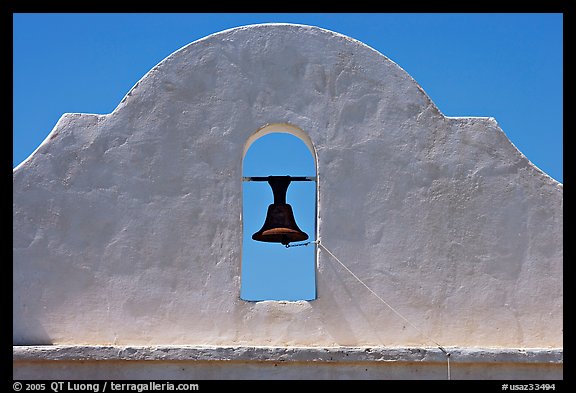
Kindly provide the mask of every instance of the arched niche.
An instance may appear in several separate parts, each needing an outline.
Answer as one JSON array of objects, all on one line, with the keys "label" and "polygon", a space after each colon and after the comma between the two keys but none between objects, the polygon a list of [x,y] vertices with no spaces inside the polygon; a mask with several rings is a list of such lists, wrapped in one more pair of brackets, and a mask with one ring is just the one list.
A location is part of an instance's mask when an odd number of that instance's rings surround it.
[{"label": "arched niche", "polygon": [[[317,250],[314,243],[317,237],[317,211],[318,192],[316,180],[317,166],[315,149],[309,136],[301,129],[290,124],[278,123],[264,126],[251,135],[246,142],[243,152],[242,163],[243,182],[242,199],[242,229],[241,276],[240,299],[248,301],[258,301],[271,300],[284,301],[315,300],[317,296],[316,280]],[[297,224],[310,236],[306,242],[286,247],[278,243],[264,243],[253,240],[251,234],[261,227],[266,217],[267,206],[273,202],[270,187],[266,181],[249,181],[254,176],[286,175],[310,177],[310,181],[294,181],[290,184],[286,202],[292,206]]]}]

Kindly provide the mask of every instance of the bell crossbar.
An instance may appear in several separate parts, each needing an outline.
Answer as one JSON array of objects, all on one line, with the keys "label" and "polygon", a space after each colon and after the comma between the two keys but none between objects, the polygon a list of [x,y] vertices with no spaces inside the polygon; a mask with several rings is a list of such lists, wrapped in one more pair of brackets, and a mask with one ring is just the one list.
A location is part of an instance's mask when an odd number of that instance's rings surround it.
[{"label": "bell crossbar", "polygon": [[[258,182],[269,181],[271,176],[267,176],[265,177],[244,177],[243,176],[242,181],[247,182]],[[291,182],[296,181],[316,181],[316,177],[314,176],[295,176],[297,177],[291,176],[286,176],[289,177]]]}]

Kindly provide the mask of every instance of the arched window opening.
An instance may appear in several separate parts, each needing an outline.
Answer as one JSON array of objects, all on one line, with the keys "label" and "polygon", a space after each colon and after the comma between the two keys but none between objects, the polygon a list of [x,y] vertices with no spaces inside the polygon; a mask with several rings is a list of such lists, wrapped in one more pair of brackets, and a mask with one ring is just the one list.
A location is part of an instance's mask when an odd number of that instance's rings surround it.
[{"label": "arched window opening", "polygon": [[[305,246],[287,247],[279,243],[269,243],[252,240],[252,235],[261,229],[265,221],[268,207],[274,199],[271,187],[267,181],[244,181],[243,186],[243,236],[240,298],[249,301],[276,300],[296,301],[301,300],[312,300],[316,298],[316,248],[314,242]],[[243,177],[294,176],[310,177],[315,180],[316,172],[315,161],[308,144],[298,137],[286,131],[272,131],[266,128],[260,131],[262,136],[250,140],[243,161]],[[309,236],[305,243],[316,241],[316,181],[293,181],[289,185],[286,195],[286,203],[292,206],[294,217],[299,228]]]}]

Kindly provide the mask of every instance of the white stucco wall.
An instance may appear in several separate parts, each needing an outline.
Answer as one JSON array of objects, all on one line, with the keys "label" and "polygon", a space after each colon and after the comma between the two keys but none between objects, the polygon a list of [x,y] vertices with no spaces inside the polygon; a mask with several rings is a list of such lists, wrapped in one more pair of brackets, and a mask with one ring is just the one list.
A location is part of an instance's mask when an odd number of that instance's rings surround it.
[{"label": "white stucco wall", "polygon": [[[344,346],[433,346],[431,339],[445,346],[478,347],[562,348],[563,186],[535,167],[515,148],[493,118],[446,118],[414,80],[394,62],[360,42],[323,29],[301,25],[267,24],[231,29],[191,43],[165,59],[140,80],[111,114],[64,114],[42,145],[13,173],[13,342],[17,345],[59,344]],[[242,159],[250,140],[267,125],[283,126],[307,138],[316,158],[318,181],[318,238],[362,280],[425,334],[413,329],[366,290],[322,249],[318,250],[317,299],[309,302],[246,302],[239,299],[241,268]]]}]

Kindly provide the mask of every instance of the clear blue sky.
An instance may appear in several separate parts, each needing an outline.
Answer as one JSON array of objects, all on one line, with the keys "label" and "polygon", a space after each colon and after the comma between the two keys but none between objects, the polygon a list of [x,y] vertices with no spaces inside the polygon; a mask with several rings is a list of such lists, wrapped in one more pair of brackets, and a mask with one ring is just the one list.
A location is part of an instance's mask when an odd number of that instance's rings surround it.
[{"label": "clear blue sky", "polygon": [[[382,53],[408,72],[447,116],[490,116],[495,118],[511,141],[533,163],[556,180],[563,181],[563,14],[377,14],[342,13],[330,14],[249,14],[88,14],[14,14],[13,43],[13,167],[25,160],[43,141],[63,113],[72,112],[105,114],[112,111],[136,82],[165,57],[191,42],[221,30],[248,24],[271,22],[284,22],[314,25],[341,33],[361,41]],[[273,253],[283,252],[290,257],[286,263],[278,253],[251,257],[250,248],[270,245],[245,245],[243,251],[243,281],[253,280],[270,287],[261,289],[272,298],[307,298],[315,291],[309,265],[293,262],[313,257],[313,246],[286,249],[276,244]],[[310,185],[292,183],[287,200],[293,205],[299,226],[313,238],[314,222],[307,220],[310,198],[314,198]],[[308,173],[249,173],[261,158],[257,144],[247,154],[255,156],[246,160],[245,176],[276,174],[313,175],[313,165],[291,168],[282,165],[278,170],[301,171]],[[260,196],[254,196],[254,209],[264,213],[272,195],[267,184],[244,183],[245,192],[260,189]],[[250,276],[247,258],[261,259],[260,275]],[[245,232],[258,230],[264,221],[262,216],[249,223],[245,217]],[[280,266],[285,270],[262,273],[262,269]],[[261,143],[293,143],[289,140],[271,139]],[[306,164],[307,150],[301,150]],[[303,283],[302,275],[309,278]]]}]

